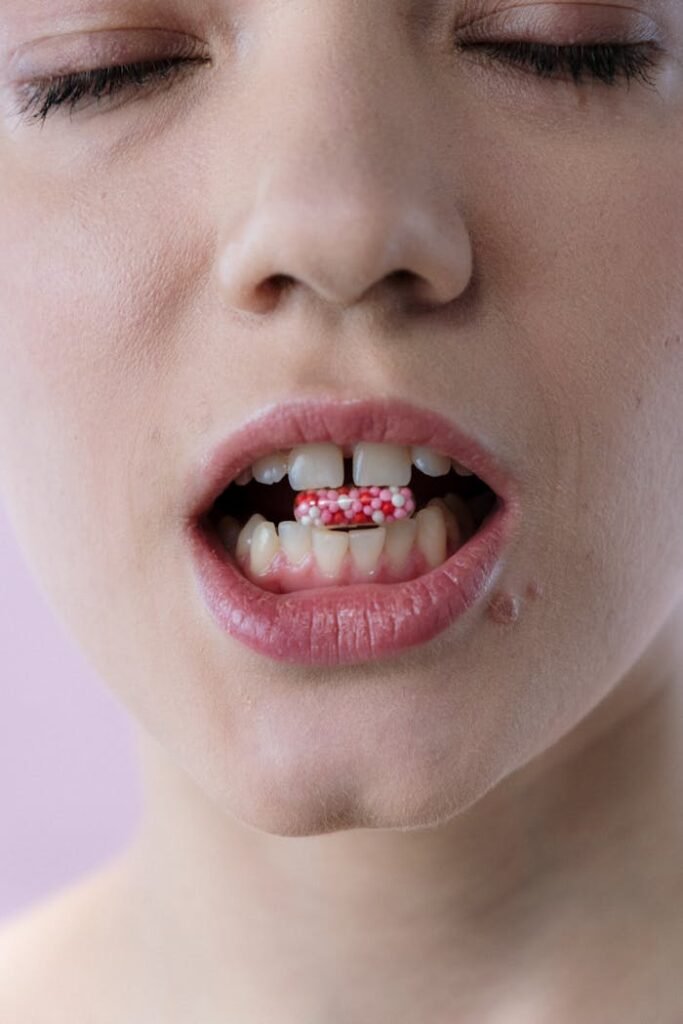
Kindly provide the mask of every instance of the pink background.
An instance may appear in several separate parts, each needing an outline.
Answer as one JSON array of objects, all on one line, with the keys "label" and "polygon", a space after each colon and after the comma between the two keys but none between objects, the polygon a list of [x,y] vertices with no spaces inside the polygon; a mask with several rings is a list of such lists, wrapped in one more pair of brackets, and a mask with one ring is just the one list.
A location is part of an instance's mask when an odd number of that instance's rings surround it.
[{"label": "pink background", "polygon": [[132,720],[89,666],[50,609],[31,576],[0,505],[0,920],[43,900],[104,862],[126,845],[139,815],[140,797]]}]

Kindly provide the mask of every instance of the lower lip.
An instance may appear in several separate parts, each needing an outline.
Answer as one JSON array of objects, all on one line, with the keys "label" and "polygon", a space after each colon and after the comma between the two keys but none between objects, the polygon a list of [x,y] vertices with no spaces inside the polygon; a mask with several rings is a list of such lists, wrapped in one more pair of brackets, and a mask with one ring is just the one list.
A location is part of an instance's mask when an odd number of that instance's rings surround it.
[{"label": "lower lip", "polygon": [[317,666],[350,665],[377,660],[426,642],[444,631],[486,596],[497,579],[501,556],[512,538],[519,516],[519,506],[498,499],[498,505],[476,532],[454,555],[433,571],[403,584],[359,584],[273,595],[251,583],[234,565],[218,537],[205,531],[197,521],[190,528],[190,538],[201,596],[220,629],[255,651],[277,661]]}]

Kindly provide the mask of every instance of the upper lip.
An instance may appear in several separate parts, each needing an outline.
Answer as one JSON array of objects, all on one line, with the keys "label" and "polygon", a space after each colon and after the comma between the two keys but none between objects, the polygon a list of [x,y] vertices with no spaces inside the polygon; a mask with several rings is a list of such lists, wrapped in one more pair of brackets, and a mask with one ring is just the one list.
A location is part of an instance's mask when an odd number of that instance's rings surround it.
[{"label": "upper lip", "polygon": [[510,472],[491,451],[444,415],[399,399],[312,399],[308,398],[272,404],[246,420],[234,432],[201,455],[188,484],[188,502],[191,520],[195,520],[208,512],[218,497],[237,476],[258,458],[277,450],[286,450],[301,444],[327,441],[342,445],[365,441],[429,447],[459,462],[487,484],[505,502],[516,500],[516,486]]}]

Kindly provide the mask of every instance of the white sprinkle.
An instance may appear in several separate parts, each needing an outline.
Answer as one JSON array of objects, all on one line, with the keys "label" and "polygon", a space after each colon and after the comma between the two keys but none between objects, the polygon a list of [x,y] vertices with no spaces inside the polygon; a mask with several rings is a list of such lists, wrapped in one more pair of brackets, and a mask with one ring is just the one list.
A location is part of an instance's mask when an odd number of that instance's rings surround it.
[{"label": "white sprinkle", "polygon": [[309,515],[305,515],[301,517],[300,521],[302,525],[310,525],[311,523],[311,519]]},{"label": "white sprinkle", "polygon": [[405,504],[406,499],[404,495],[398,494],[394,494],[391,499],[394,507],[398,508],[402,508]]},{"label": "white sprinkle", "polygon": [[309,515],[311,519],[318,519],[320,516],[320,509],[314,506],[309,509]]},{"label": "white sprinkle", "polygon": [[351,508],[352,503],[352,499],[349,497],[340,497],[338,500],[338,506],[340,510],[345,511]]},{"label": "white sprinkle", "polygon": [[372,514],[373,521],[377,524],[382,524],[385,519],[384,513],[380,510],[375,510]]}]

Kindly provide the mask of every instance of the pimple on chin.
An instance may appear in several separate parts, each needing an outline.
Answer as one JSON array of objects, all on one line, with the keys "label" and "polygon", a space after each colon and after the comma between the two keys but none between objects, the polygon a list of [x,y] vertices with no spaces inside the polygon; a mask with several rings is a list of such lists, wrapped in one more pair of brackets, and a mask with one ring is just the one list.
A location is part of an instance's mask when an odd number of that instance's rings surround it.
[{"label": "pimple on chin", "polygon": [[496,591],[492,596],[488,604],[488,614],[490,619],[495,622],[501,624],[509,624],[516,621],[519,618],[521,602],[519,597],[504,591]]},{"label": "pimple on chin", "polygon": [[[500,624],[509,624],[518,620],[521,611],[522,601],[520,597],[507,591],[500,589],[495,591],[488,603],[487,609],[489,618],[493,621]],[[525,596],[530,600],[534,600],[543,594],[542,585],[537,580],[532,580],[527,583],[525,590]]]}]

